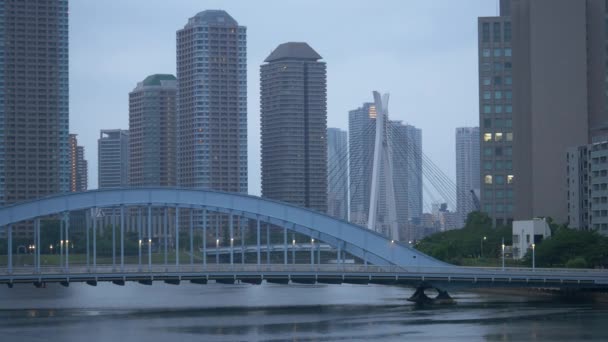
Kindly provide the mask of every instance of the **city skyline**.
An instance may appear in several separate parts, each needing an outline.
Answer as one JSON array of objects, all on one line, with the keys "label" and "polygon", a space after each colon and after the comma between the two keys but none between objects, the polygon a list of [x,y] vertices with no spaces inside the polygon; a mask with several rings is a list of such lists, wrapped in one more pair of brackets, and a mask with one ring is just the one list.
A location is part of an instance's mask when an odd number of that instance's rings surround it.
[{"label": "city skyline", "polygon": [[[476,71],[476,29],[474,22],[477,16],[495,14],[495,5],[480,1],[463,7],[444,2],[440,5],[388,3],[388,7],[405,15],[422,14],[425,20],[417,19],[420,29],[412,32],[408,29],[412,24],[398,25],[396,35],[383,39],[397,38],[404,43],[369,54],[360,54],[355,58],[348,56],[360,52],[353,49],[358,39],[371,39],[374,31],[366,33],[362,30],[371,28],[366,25],[347,36],[342,35],[349,25],[325,39],[322,31],[331,29],[330,20],[337,10],[344,10],[355,15],[367,14],[363,3],[343,9],[338,3],[329,5],[328,12],[320,18],[319,28],[302,34],[303,21],[290,14],[289,5],[276,9],[285,17],[263,26],[242,2],[235,1],[226,3],[213,2],[202,8],[193,2],[184,2],[181,8],[161,25],[150,25],[151,31],[141,35],[124,60],[115,50],[124,44],[120,39],[112,40],[114,30],[106,30],[106,37],[97,36],[100,48],[107,47],[106,52],[95,55],[82,51],[82,33],[77,28],[87,31],[87,27],[81,27],[87,10],[103,11],[114,7],[102,8],[93,4],[71,4],[70,13],[74,20],[71,27],[74,37],[70,44],[76,56],[72,58],[71,83],[76,92],[72,99],[72,113],[88,113],[88,115],[72,115],[72,130],[81,137],[85,146],[91,146],[90,130],[94,130],[93,137],[98,131],[96,113],[105,113],[104,121],[112,120],[112,127],[126,128],[128,103],[125,94],[131,90],[134,83],[153,73],[175,73],[175,33],[189,17],[205,9],[214,8],[224,9],[250,30],[255,29],[248,47],[248,97],[249,193],[260,194],[260,185],[258,78],[252,75],[265,56],[282,39],[290,41],[306,41],[318,47],[319,53],[334,61],[345,58],[328,67],[328,126],[347,128],[347,111],[368,96],[371,85],[354,85],[350,71],[357,70],[366,78],[379,88],[392,93],[393,103],[392,118],[423,128],[432,127],[432,134],[425,135],[425,152],[454,179],[453,155],[442,152],[453,149],[451,139],[438,139],[457,126],[468,124],[474,125],[476,120],[476,77],[469,79],[470,89],[458,89],[445,98],[449,108],[438,108],[422,103],[424,99],[430,100],[434,86],[418,86],[411,83],[421,82],[410,68],[420,66],[427,71],[431,70],[429,82],[437,85],[448,73],[461,79],[467,73],[449,68],[442,70],[440,63],[433,67],[425,54],[431,53],[438,43],[448,50],[442,58],[449,58]],[[109,53],[112,63],[99,65],[102,69],[110,67],[109,73],[100,77],[109,79],[101,89],[99,99],[105,103],[84,110],[79,102],[88,98],[78,91],[80,82],[87,79],[88,70],[82,70],[83,62],[99,63],[98,58]],[[448,45],[438,42],[448,17],[456,13],[459,32]],[[143,11],[149,14],[138,17],[138,26],[144,26],[165,4],[151,2]],[[109,22],[121,30],[130,24],[120,13]],[[157,50],[152,46],[165,46],[141,63],[133,63],[134,57]],[[286,30],[276,32],[271,28],[284,20],[290,22]],[[298,7],[305,11],[315,9],[314,4],[295,3],[290,7]],[[96,161],[95,148],[88,147],[87,160]],[[96,188],[95,165],[91,165],[91,188]],[[375,74],[374,68],[364,66],[378,64],[383,61],[379,67],[386,71]],[[350,49],[335,49],[335,40]],[[393,74],[385,68],[398,68],[402,73]],[[115,93],[123,87],[123,81],[128,86],[121,95]],[[153,43],[148,38],[157,34],[161,34]],[[262,35],[259,30],[268,30],[274,34]],[[126,8],[137,4],[136,0],[125,4]],[[431,39],[425,39],[423,32],[431,33]],[[424,117],[434,118],[426,123]],[[121,79],[114,79],[118,71]],[[404,51],[409,58],[402,58]],[[112,83],[112,89],[105,88]]]}]

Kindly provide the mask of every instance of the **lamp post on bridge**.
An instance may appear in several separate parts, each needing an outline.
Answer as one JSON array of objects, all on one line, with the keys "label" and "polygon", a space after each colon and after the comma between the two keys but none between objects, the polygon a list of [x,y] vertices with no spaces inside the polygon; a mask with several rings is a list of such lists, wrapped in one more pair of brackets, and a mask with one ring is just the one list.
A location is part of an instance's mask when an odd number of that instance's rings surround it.
[{"label": "lamp post on bridge", "polygon": [[505,268],[505,249],[504,236],[502,239],[502,269],[504,272]]},{"label": "lamp post on bridge", "polygon": [[535,270],[535,243],[533,243],[532,246],[532,269]]},{"label": "lamp post on bridge", "polygon": [[481,240],[480,256],[480,258],[483,258],[483,243],[487,238],[488,237],[484,236],[483,237]]}]

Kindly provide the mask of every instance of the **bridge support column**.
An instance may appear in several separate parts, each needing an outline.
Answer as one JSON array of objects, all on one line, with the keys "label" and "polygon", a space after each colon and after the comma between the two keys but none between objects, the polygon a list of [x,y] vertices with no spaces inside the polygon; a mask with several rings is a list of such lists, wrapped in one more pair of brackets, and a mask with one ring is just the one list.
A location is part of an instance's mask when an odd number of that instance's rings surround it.
[{"label": "bridge support column", "polygon": [[64,214],[65,222],[65,267],[66,273],[69,273],[69,256],[70,240],[69,235],[70,221],[69,212],[65,212]]},{"label": "bridge support column", "polygon": [[[96,246],[97,225],[97,219],[96,214],[94,214],[93,223],[93,270],[96,271]],[[94,213],[96,213],[96,208],[93,208]]]},{"label": "bridge support column", "polygon": [[233,217],[232,210],[229,215],[229,224],[230,244],[230,265],[233,265],[234,259],[234,248],[233,250],[234,236]]},{"label": "bridge support column", "polygon": [[124,272],[124,234],[125,222],[124,209],[124,205],[121,205],[120,214],[121,215],[120,222],[120,245],[121,255],[120,259],[121,265],[121,272]]},{"label": "bridge support column", "polygon": [[261,263],[261,250],[260,231],[260,219],[258,214],[256,217],[256,247],[257,265],[260,265]]},{"label": "bridge support column", "polygon": [[7,227],[7,243],[8,265],[8,273],[12,275],[13,267],[12,255],[13,253],[12,248],[13,244],[12,237],[12,225],[9,224]]},{"label": "bridge support column", "polygon": [[425,293],[425,288],[423,287],[418,287],[412,296],[410,296],[407,300],[411,302],[413,302],[417,304],[427,304],[432,302],[432,299],[428,297]]},{"label": "bridge support column", "polygon": [[138,208],[137,226],[138,232],[138,270],[141,271],[142,265],[142,213],[141,208]]},{"label": "bridge support column", "polygon": [[[286,265],[288,264],[287,251],[287,229],[285,225],[283,228],[283,239],[284,249],[283,247],[284,255],[284,264]],[[287,225],[286,224],[285,221],[283,224]]]},{"label": "bridge support column", "polygon": [[267,245],[266,262],[269,266],[270,262],[271,243],[270,241],[270,224],[268,223],[266,223],[266,243]]},{"label": "bridge support column", "polygon": [[203,217],[203,229],[202,244],[203,256],[202,254],[203,261],[203,265],[206,269],[207,263],[207,209],[205,208],[202,213]]},{"label": "bridge support column", "polygon": [[112,212],[112,217],[111,221],[112,229],[112,270],[115,271],[116,267],[116,217],[115,210],[113,207]]},{"label": "bridge support column", "polygon": [[193,238],[194,240],[193,233],[193,211],[194,211],[191,207],[190,211],[189,222],[189,228],[190,256],[190,266],[194,265],[194,245]]},{"label": "bridge support column", "polygon": [[163,225],[164,245],[164,261],[165,269],[167,269],[168,265],[168,209],[165,205],[163,212]]},{"label": "bridge support column", "polygon": [[151,271],[152,269],[152,257],[151,253],[152,245],[151,247],[152,239],[152,208],[151,204],[148,204],[148,212],[147,227],[148,257],[148,270]]},{"label": "bridge support column", "polygon": [[179,207],[177,204],[175,207],[175,235],[176,255],[176,263],[175,261],[176,266],[179,266]]}]

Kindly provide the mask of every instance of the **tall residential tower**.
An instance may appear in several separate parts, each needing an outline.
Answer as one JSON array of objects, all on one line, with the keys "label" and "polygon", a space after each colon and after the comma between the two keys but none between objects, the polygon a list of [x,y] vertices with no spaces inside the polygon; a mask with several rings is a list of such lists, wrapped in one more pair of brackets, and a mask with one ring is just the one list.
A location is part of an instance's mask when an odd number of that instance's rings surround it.
[{"label": "tall residential tower", "polygon": [[337,128],[328,128],[327,131],[328,186],[327,194],[328,206],[328,214],[335,217],[345,220],[348,218],[348,153],[347,132]]},{"label": "tall residential tower", "polygon": [[129,180],[130,186],[176,186],[176,180],[176,102],[177,82],[175,76],[171,75],[156,74],[149,76],[141,82],[137,86],[129,95]]},{"label": "tall residential tower", "polygon": [[473,211],[478,210],[476,201],[472,195],[479,196],[480,188],[480,150],[479,127],[463,127],[461,128],[456,128],[456,136],[455,140],[456,146],[456,177],[457,211],[459,218],[457,226],[462,227],[469,213]]},{"label": "tall residential tower", "polygon": [[246,27],[240,26],[227,12],[220,10],[208,10],[199,13],[190,19],[183,29],[177,31],[177,77],[178,81],[177,100],[177,182],[179,186],[209,189],[243,193],[247,193],[247,106]]},{"label": "tall residential tower", "polygon": [[129,130],[109,129],[107,130],[101,130],[98,142],[98,189],[126,187],[129,185],[128,175],[129,165]]},{"label": "tall residential tower", "polygon": [[[0,109],[0,206],[61,192],[67,192],[70,188],[68,61],[68,0],[32,0],[12,1],[0,0],[0,7]],[[22,236],[26,232],[18,232],[18,236]]]},{"label": "tall residential tower", "polygon": [[261,81],[261,142],[262,196],[287,202],[326,213],[327,209],[327,114],[326,63],[319,61],[322,57],[306,43],[289,42],[279,45],[265,60],[260,69]]}]

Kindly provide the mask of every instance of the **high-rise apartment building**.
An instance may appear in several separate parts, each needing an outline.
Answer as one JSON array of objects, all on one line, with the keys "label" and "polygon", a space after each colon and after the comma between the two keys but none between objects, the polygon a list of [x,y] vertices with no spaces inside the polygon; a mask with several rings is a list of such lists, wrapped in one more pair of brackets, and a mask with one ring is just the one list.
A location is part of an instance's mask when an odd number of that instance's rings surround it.
[{"label": "high-rise apartment building", "polygon": [[69,134],[70,176],[70,192],[77,192],[86,191],[88,187],[88,164],[84,157],[84,147],[79,145],[78,146],[77,135],[75,134]]},{"label": "high-rise apartment building", "polygon": [[[414,235],[409,230],[412,223],[418,223],[422,217],[422,134],[420,129],[410,125],[405,125],[398,121],[388,121],[389,138],[393,169],[393,182],[398,225],[401,232],[400,236],[402,240],[407,240]],[[376,129],[376,109],[374,103],[364,103],[361,107],[349,112],[349,133],[350,205],[350,220],[355,223],[367,226],[370,202],[372,170]],[[384,196],[379,196],[378,217],[379,224],[383,224],[383,221],[388,215]],[[384,193],[384,182],[380,182],[380,193]],[[384,177],[384,171],[381,165],[380,170],[381,177]]]},{"label": "high-rise apartment building", "polygon": [[480,133],[478,127],[463,127],[461,128],[456,128],[456,136],[455,140],[456,152],[456,177],[457,211],[459,217],[457,225],[461,227],[463,226],[469,213],[478,209],[474,200],[471,191],[474,191],[475,196],[479,196],[480,188]]},{"label": "high-rise apartment building", "polygon": [[[1,0],[0,5],[0,105],[0,206],[61,192],[69,192],[70,184],[68,70],[68,0],[35,0],[7,1]],[[19,237],[28,234],[32,227],[24,226],[25,231],[16,232]]]},{"label": "high-rise apartment building", "polygon": [[180,186],[246,193],[248,185],[247,180],[247,108],[246,27],[240,26],[227,12],[220,10],[208,10],[199,13],[190,19],[183,29],[177,31],[177,77],[178,81],[177,100],[177,182]]},{"label": "high-rise apartment building", "polygon": [[557,223],[566,223],[568,214],[566,183],[568,175],[566,165],[567,148],[591,143],[595,137],[606,135],[608,131],[608,5],[605,0],[511,0],[513,62],[513,155],[515,198],[514,219],[529,219],[533,217],[552,217]]},{"label": "high-rise apartment building", "polygon": [[289,42],[279,45],[265,60],[260,69],[261,81],[261,144],[262,196],[283,201],[323,212],[327,212],[327,141],[326,66],[324,62],[319,61],[322,57],[306,43]]},{"label": "high-rise apartment building", "polygon": [[500,17],[481,17],[478,21],[479,98],[479,117],[480,182],[481,188],[480,201],[481,211],[486,212],[492,219],[495,226],[508,225],[513,220],[514,200],[513,141],[514,137],[513,128],[513,71],[514,67],[512,42],[513,36],[511,19],[509,16],[510,6],[502,0]]},{"label": "high-rise apartment building", "polygon": [[327,213],[332,216],[345,220],[347,220],[348,216],[348,151],[347,132],[338,128],[327,128],[327,134],[328,186],[327,195],[328,209]]},{"label": "high-rise apartment building", "polygon": [[129,185],[128,177],[129,163],[129,130],[110,129],[108,130],[101,130],[98,142],[98,189],[126,187]]},{"label": "high-rise apartment building", "polygon": [[129,95],[129,186],[176,186],[176,107],[177,80],[174,75],[157,74],[146,77]]}]

